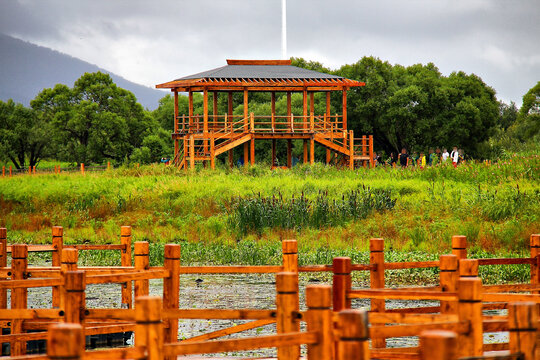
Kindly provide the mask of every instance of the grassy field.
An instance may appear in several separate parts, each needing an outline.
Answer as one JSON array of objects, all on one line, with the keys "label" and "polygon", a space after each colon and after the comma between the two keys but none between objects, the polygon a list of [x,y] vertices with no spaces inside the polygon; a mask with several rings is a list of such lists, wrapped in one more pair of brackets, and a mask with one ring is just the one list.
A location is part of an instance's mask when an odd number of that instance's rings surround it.
[{"label": "grassy field", "polygon": [[[540,156],[534,155],[525,157],[514,157],[493,165],[465,164],[458,167],[440,166],[422,170],[381,168],[346,171],[320,165],[296,167],[292,170],[269,170],[264,165],[232,170],[224,168],[214,172],[202,169],[187,173],[165,166],[149,166],[138,168],[121,168],[101,173],[22,176],[0,179],[0,225],[8,227],[10,242],[50,243],[50,225],[64,225],[66,242],[112,243],[118,241],[120,225],[132,225],[135,240],[148,240],[158,247],[167,242],[183,243],[183,261],[190,263],[277,263],[280,258],[279,239],[296,238],[299,242],[301,263],[329,263],[334,255],[350,255],[357,261],[365,261],[369,237],[383,237],[395,260],[413,258],[433,258],[450,250],[450,237],[456,234],[467,235],[473,255],[483,257],[492,254],[512,256],[527,255],[529,235],[540,231]],[[107,259],[94,259],[103,262]]]}]

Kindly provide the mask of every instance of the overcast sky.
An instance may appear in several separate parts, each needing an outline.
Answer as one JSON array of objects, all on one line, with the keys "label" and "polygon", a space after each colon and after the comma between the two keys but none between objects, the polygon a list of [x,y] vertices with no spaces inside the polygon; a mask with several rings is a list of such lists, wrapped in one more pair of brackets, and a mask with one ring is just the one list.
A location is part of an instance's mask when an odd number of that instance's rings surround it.
[{"label": "overcast sky", "polygon": [[[379,0],[375,1],[331,0],[287,0],[288,55],[318,61],[331,68],[358,61],[362,57],[371,55],[390,62],[405,65],[433,62],[445,76],[459,70],[480,75],[485,82],[496,90],[498,98],[506,102],[514,101],[520,106],[523,94],[540,80],[540,0]],[[224,65],[227,58],[248,59],[272,59],[281,57],[281,0],[87,0],[0,0],[0,32],[40,45],[52,48],[97,65],[133,81],[149,86]]]}]

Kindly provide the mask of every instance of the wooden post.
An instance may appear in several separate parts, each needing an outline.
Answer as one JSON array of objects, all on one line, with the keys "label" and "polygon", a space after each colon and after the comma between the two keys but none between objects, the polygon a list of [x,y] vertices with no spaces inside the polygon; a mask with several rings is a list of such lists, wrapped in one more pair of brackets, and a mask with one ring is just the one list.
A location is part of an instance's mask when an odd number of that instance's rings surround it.
[{"label": "wooden post", "polygon": [[193,128],[193,118],[194,114],[193,97],[193,93],[190,88],[188,91],[188,112],[189,118],[188,122],[189,126],[188,132],[191,133],[193,133],[194,129]]},{"label": "wooden post", "polygon": [[[248,107],[248,92],[247,88],[244,88],[244,132],[248,132],[248,114],[249,116]],[[249,162],[250,145],[247,141],[244,144],[244,166],[247,167]]]},{"label": "wooden post", "polygon": [[[310,104],[309,103],[310,112],[310,117],[313,122],[314,115],[314,93],[312,90],[310,93],[309,91],[310,100],[309,98]],[[311,125],[311,130],[313,130],[313,123]]]},{"label": "wooden post", "polygon": [[47,358],[53,360],[76,360],[83,359],[85,350],[85,337],[83,328],[80,324],[66,323],[58,323],[50,326],[47,335]]},{"label": "wooden post", "polygon": [[312,133],[314,130],[315,125],[314,122],[315,122],[314,118],[314,114],[312,112],[310,115],[310,127],[309,129]]},{"label": "wooden post", "polygon": [[203,113],[204,111],[203,118],[203,148],[205,155],[208,153],[208,91],[207,87],[203,87]]},{"label": "wooden post", "polygon": [[251,165],[255,165],[255,137],[253,133],[254,131],[254,113],[251,113],[250,116],[251,129],[252,135],[250,143],[250,157]]},{"label": "wooden post", "polygon": [[307,325],[307,330],[320,333],[318,342],[307,346],[307,352],[309,360],[323,360],[332,359],[335,352],[334,348],[333,331],[334,328],[332,307],[332,289],[330,285],[310,285],[306,287],[306,305],[308,309],[305,314],[305,318]]},{"label": "wooden post", "polygon": [[282,243],[283,270],[285,272],[291,272],[298,273],[298,249],[296,240],[283,240]]},{"label": "wooden post", "polygon": [[420,360],[457,360],[458,356],[457,351],[458,347],[457,334],[451,331],[437,330],[432,330],[428,331],[425,331],[420,334]]},{"label": "wooden post", "polygon": [[287,123],[290,119],[291,123],[291,125],[289,130],[292,132],[293,131],[292,122],[293,121],[292,119],[291,102],[292,104],[291,96],[291,92],[287,92],[286,96],[287,102]]},{"label": "wooden post", "polygon": [[144,296],[136,299],[135,312],[136,327],[135,330],[135,346],[145,349],[147,355],[144,359],[151,360],[164,360],[163,351],[164,338],[163,335],[162,312],[162,303],[160,298],[156,296]]},{"label": "wooden post", "polygon": [[[231,130],[230,129],[231,137],[234,130],[233,127],[234,120],[233,113],[233,96],[232,91],[228,91],[228,118],[230,122]],[[232,149],[228,151],[229,164],[232,169],[234,166],[233,150]]]},{"label": "wooden post", "polygon": [[[302,126],[302,130],[305,131],[307,127],[306,123],[307,123],[308,110],[307,97],[307,91],[305,87],[303,90],[303,109]],[[306,162],[308,161],[303,161]]]},{"label": "wooden post", "polygon": [[[169,271],[169,277],[163,279],[163,309],[179,309],[179,294],[180,260],[181,250],[180,245],[174,244],[166,244],[164,251],[164,268]],[[169,321],[168,328],[164,330],[164,339],[166,343],[172,343],[178,341],[178,319],[167,320]]]},{"label": "wooden post", "polygon": [[[69,271],[77,271],[78,267],[78,250],[69,248],[62,250],[62,259],[61,270],[63,274]],[[66,308],[64,303],[66,296],[65,291],[65,287],[60,287],[60,308],[62,309]]]},{"label": "wooden post", "polygon": [[9,176],[12,177],[12,166],[9,166]]},{"label": "wooden post", "polygon": [[350,292],[352,286],[351,277],[352,266],[350,257],[337,257],[333,259],[332,271],[333,269],[333,309],[336,313],[342,310],[351,308],[351,301],[348,297],[348,293]]},{"label": "wooden post", "polygon": [[310,140],[310,165],[313,165],[314,163],[314,142],[315,144],[313,135],[312,137],[311,135]]},{"label": "wooden post", "polygon": [[271,124],[272,132],[275,132],[275,93],[273,90],[271,93]]},{"label": "wooden post", "polygon": [[[0,228],[0,267],[7,267],[7,228]],[[7,289],[0,289],[0,309],[7,309]],[[6,278],[0,278],[2,281]]]},{"label": "wooden post", "polygon": [[[458,268],[458,260],[457,256],[453,255],[441,255],[439,261],[440,275],[440,281],[441,291],[450,293],[457,292],[457,283],[459,279]],[[441,306],[440,312],[443,314],[457,314],[457,302],[453,301],[440,301],[440,308]]]},{"label": "wooden post", "polygon": [[[370,264],[373,267],[370,271],[370,289],[385,289],[384,250],[384,240],[380,238],[370,239]],[[371,299],[371,312],[385,312],[385,300],[377,299]],[[374,338],[372,340],[372,347],[377,348],[382,348],[386,346],[386,339]]]},{"label": "wooden post", "polygon": [[287,141],[287,166],[289,169],[292,168],[292,141],[293,140],[289,139]]},{"label": "wooden post", "polygon": [[244,144],[244,167],[247,167],[249,163],[250,143],[246,142]]},{"label": "wooden post", "polygon": [[510,353],[522,353],[522,360],[532,360],[539,359],[536,357],[537,345],[536,341],[537,337],[538,321],[538,307],[536,303],[530,302],[522,302],[520,303],[510,303],[508,310],[508,324],[510,336]]},{"label": "wooden post", "polygon": [[[277,333],[280,334],[292,332],[298,332],[300,329],[300,325],[297,317],[299,310],[298,277],[298,273],[286,272],[282,272],[277,274],[276,275],[276,289],[277,293],[276,297],[277,317]],[[299,359],[300,353],[300,347],[297,346],[278,347],[278,359],[285,360]]]},{"label": "wooden post", "polygon": [[294,133],[294,114],[290,114],[290,131]]},{"label": "wooden post", "polygon": [[459,260],[459,274],[460,278],[469,277],[469,278],[473,278],[478,277],[479,264],[477,259],[463,259]]},{"label": "wooden post", "polygon": [[338,315],[337,334],[338,332],[337,353],[337,360],[370,360],[369,342],[368,313],[362,310],[357,310],[349,309],[340,311]]},{"label": "wooden post", "polygon": [[215,170],[215,142],[214,133],[213,130],[210,134],[210,165],[212,170]]},{"label": "wooden post", "polygon": [[370,168],[374,168],[375,166],[374,160],[373,157],[374,150],[373,149],[373,135],[369,135],[369,158]]},{"label": "wooden post", "polygon": [[[111,166],[110,168],[110,163],[108,160],[107,165],[107,171],[111,171],[110,170]],[[176,147],[178,147],[178,140],[176,143]],[[176,155],[177,150],[175,153]]]},{"label": "wooden post", "polygon": [[32,169],[34,176],[36,173],[36,166],[34,165]]},{"label": "wooden post", "polygon": [[354,170],[354,135],[352,129],[349,134],[349,168],[350,170]]},{"label": "wooden post", "polygon": [[468,258],[467,257],[467,241],[466,236],[456,235],[457,236],[452,236],[452,254],[457,256],[459,260]]},{"label": "wooden post", "polygon": [[[126,267],[132,267],[132,251],[131,247],[132,241],[132,231],[131,226],[121,226],[121,243],[124,247],[121,251],[121,266]],[[132,292],[132,282],[130,281],[122,284],[122,305],[124,308],[131,309],[133,305]]]},{"label": "wooden post", "polygon": [[342,114],[343,120],[342,118],[343,127],[342,129],[346,131],[347,129],[347,88],[345,87],[343,88],[342,101]]},{"label": "wooden post", "polygon": [[309,140],[305,139],[303,141],[303,162],[305,165],[308,161],[308,141]]},{"label": "wooden post", "polygon": [[535,285],[540,284],[540,234],[532,234],[530,237],[530,254],[531,258],[536,258],[536,263],[531,264],[530,267],[531,278],[530,280],[531,284]]},{"label": "wooden post", "polygon": [[85,271],[68,271],[64,273],[64,283],[65,293],[64,291],[65,299],[63,300],[64,306],[64,321],[68,323],[76,323],[81,324],[83,323],[86,309],[85,299],[86,277]]},{"label": "wooden post", "polygon": [[[16,244],[12,246],[11,279],[14,280],[24,280],[26,277],[28,262],[27,255],[28,257],[28,246],[25,244]],[[11,309],[27,309],[27,298],[28,292],[27,288],[21,287],[12,289],[11,298]],[[11,343],[11,356],[18,356],[26,354],[26,341],[15,341]],[[11,334],[23,334],[23,319],[13,319],[11,322]]]},{"label": "wooden post", "polygon": [[[134,247],[134,265],[136,270],[140,271],[149,270],[149,243],[145,241],[146,242],[135,242]],[[141,296],[145,296],[149,295],[149,280],[145,279],[146,280],[136,280],[134,288],[135,298]]]},{"label": "wooden post", "polygon": [[272,169],[275,168],[276,162],[276,139],[272,139],[272,159],[271,164]]},{"label": "wooden post", "polygon": [[190,155],[190,169],[195,169],[195,141],[194,136],[192,133],[190,136],[190,143],[189,147]]},{"label": "wooden post", "polygon": [[331,111],[331,93],[332,92],[328,91],[326,93],[326,110],[325,127],[326,125],[326,121],[331,121],[330,117]]},{"label": "wooden post", "polygon": [[469,331],[465,333],[460,333],[458,338],[459,342],[459,353],[460,357],[483,356],[483,336],[482,301],[482,284],[481,279],[477,278],[461,278],[458,282],[458,313],[459,321],[465,321],[469,323]]},{"label": "wooden post", "polygon": [[327,160],[324,162],[328,165],[330,163],[331,159],[331,150],[327,148],[326,149],[326,156],[325,160]]},{"label": "wooden post", "polygon": [[28,168],[28,173],[30,176],[32,172],[31,171],[31,170],[32,169],[30,165]]},{"label": "wooden post", "polygon": [[[59,226],[52,226],[52,245],[54,249],[52,252],[52,267],[60,267],[62,262],[63,242],[63,227]],[[57,309],[60,305],[61,288],[57,286],[52,288],[52,307]]]},{"label": "wooden post", "polygon": [[84,176],[85,172],[85,168],[84,163],[82,163],[80,164],[80,168],[81,174],[83,174]]}]

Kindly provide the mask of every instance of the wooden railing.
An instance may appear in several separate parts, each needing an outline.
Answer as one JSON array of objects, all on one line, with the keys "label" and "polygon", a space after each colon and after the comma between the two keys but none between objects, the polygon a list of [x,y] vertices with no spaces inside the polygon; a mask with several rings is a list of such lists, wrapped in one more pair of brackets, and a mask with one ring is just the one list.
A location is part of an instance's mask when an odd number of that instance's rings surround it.
[{"label": "wooden railing", "polygon": [[[452,255],[443,255],[437,261],[397,262],[385,262],[383,239],[371,239],[370,244],[370,264],[352,264],[350,258],[335,258],[332,265],[299,266],[296,240],[283,240],[281,266],[180,266],[180,245],[166,245],[163,266],[149,267],[149,243],[135,242],[135,264],[113,268],[91,267],[78,268],[77,263],[78,249],[95,249],[96,245],[69,249],[63,246],[61,266],[28,268],[27,254],[29,249],[28,245],[11,245],[12,262],[10,267],[0,267],[0,290],[12,289],[11,309],[0,310],[0,322],[11,328],[12,334],[0,336],[0,342],[12,343],[13,355],[23,354],[25,341],[45,338],[46,332],[26,333],[27,329],[42,330],[60,320],[82,324],[86,334],[137,330],[136,309],[87,309],[84,301],[86,285],[111,283],[134,284],[135,297],[148,296],[148,279],[163,279],[163,304],[160,308],[162,320],[152,323],[163,327],[165,345],[159,350],[160,358],[203,351],[218,352],[269,346],[278,348],[279,359],[297,359],[298,344],[303,343],[315,348],[326,336],[336,349],[348,347],[338,341],[339,332],[323,330],[315,336],[312,332],[313,324],[338,326],[339,314],[351,311],[351,299],[371,299],[371,310],[368,316],[371,325],[364,333],[362,344],[353,345],[367,350],[367,338],[371,339],[372,348],[367,356],[378,359],[436,359],[421,347],[385,348],[385,338],[417,336],[427,331],[452,331],[460,342],[458,356],[463,358],[475,356],[479,359],[490,351],[498,351],[509,360],[518,354],[527,360],[536,358],[526,356],[530,343],[518,345],[514,336],[536,336],[538,327],[537,306],[540,302],[539,269],[540,235],[531,235],[531,257],[516,259],[467,259],[466,237],[456,235],[452,240]],[[195,273],[215,274],[230,273],[276,273],[276,308],[272,310],[244,309],[212,310],[204,309],[179,309],[180,275]],[[478,276],[478,266],[501,265],[522,264],[531,266],[531,281],[526,284],[497,285],[483,286]],[[439,286],[390,289],[385,286],[385,271],[422,268],[439,268],[440,282]],[[180,318],[229,319],[247,319],[253,321],[176,343]],[[307,287],[306,292],[307,312],[300,312],[298,278],[299,272],[316,272],[333,271],[333,286]],[[28,287],[57,287],[60,300],[58,308],[48,309],[26,309]],[[207,341],[267,324],[277,322],[277,335],[244,339]],[[84,357],[121,358],[143,353],[150,359],[149,350],[136,344],[134,349],[112,350],[101,353],[88,352]],[[385,300],[419,301],[434,300],[440,303],[436,306],[396,309],[386,309]],[[370,271],[370,289],[352,289],[352,271]],[[483,333],[508,331],[515,332],[507,343],[483,344]],[[0,229],[0,238],[3,260],[7,260],[8,249],[5,229]],[[483,315],[483,309],[509,309],[509,315]],[[109,245],[111,250],[127,250],[127,227],[121,229],[125,239],[121,245]],[[526,327],[513,315],[519,312],[528,313]],[[58,251],[58,247],[41,245],[34,251]],[[345,358],[348,350],[340,353],[338,349],[336,357],[310,357],[316,359]],[[308,322],[308,332],[300,332],[299,321]],[[514,305],[523,300],[533,305]],[[321,345],[327,355],[331,347]],[[346,332],[350,330],[348,326],[340,330]],[[59,239],[59,230],[53,230]]]}]

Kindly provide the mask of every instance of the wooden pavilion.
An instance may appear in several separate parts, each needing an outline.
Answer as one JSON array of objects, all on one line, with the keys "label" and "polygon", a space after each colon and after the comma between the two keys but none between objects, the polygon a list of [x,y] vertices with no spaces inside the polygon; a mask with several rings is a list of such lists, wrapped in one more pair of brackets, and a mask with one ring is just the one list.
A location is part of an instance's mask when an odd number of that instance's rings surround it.
[{"label": "wooden pavilion", "polygon": [[[259,139],[272,140],[272,157],[273,167],[276,156],[276,140],[287,140],[287,167],[292,167],[292,139],[304,139],[303,156],[305,162],[314,163],[314,147],[316,143],[326,148],[326,163],[332,162],[347,166],[352,170],[356,164],[373,166],[373,136],[364,136],[355,139],[353,131],[347,129],[347,90],[352,87],[364,86],[365,83],[337,76],[292,66],[290,60],[227,60],[226,66],[156,85],[156,88],[170,88],[174,95],[174,131],[172,135],[175,154],[173,163],[186,169],[195,167],[196,162],[210,162],[210,167],[215,168],[215,160],[218,155],[228,152],[230,166],[233,166],[233,148],[244,145],[244,165],[255,163],[255,140]],[[249,113],[248,102],[250,92],[271,92],[271,114],[263,116],[255,116]],[[292,92],[301,92],[303,96],[303,115],[291,114],[291,96]],[[285,92],[287,97],[287,115],[277,115],[275,110],[276,92]],[[322,92],[326,94],[326,110],[324,114],[314,114],[314,92]],[[342,101],[341,114],[331,114],[330,94],[335,91],[342,91]],[[179,115],[178,106],[178,92],[187,92],[189,99],[189,115]],[[203,92],[203,116],[193,114],[193,92]],[[243,115],[233,115],[233,92],[243,92]],[[228,94],[228,110],[226,114],[218,114],[218,93]],[[208,96],[211,91],[213,95],[213,114],[209,113]]]}]

